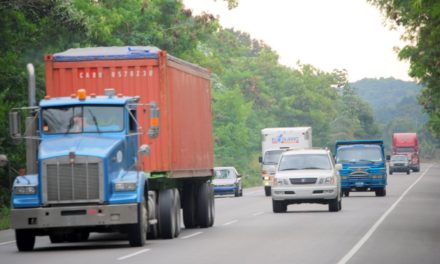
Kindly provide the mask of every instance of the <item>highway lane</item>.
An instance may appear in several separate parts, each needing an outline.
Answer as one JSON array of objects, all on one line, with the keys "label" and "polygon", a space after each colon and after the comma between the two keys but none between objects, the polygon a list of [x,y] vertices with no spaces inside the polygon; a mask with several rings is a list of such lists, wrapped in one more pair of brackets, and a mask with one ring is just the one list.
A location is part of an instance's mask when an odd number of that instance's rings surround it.
[{"label": "highway lane", "polygon": [[[213,228],[183,230],[179,238],[171,240],[151,240],[143,248],[131,248],[121,235],[111,235],[93,234],[90,242],[82,243],[50,244],[48,237],[37,237],[36,251],[28,253],[19,253],[13,243],[13,233],[9,230],[0,232],[0,255],[1,263],[50,263],[62,260],[63,264],[84,262],[115,263],[168,263],[176,262],[187,263],[337,263],[342,260],[350,263],[439,263],[439,248],[440,212],[438,203],[440,182],[439,174],[440,166],[434,165],[424,174],[430,165],[423,163],[422,172],[409,175],[396,173],[390,176],[387,197],[376,197],[371,193],[357,193],[343,199],[343,208],[341,212],[330,213],[327,206],[310,204],[298,205],[289,205],[287,214],[272,214],[271,199],[264,196],[263,187],[244,189],[244,197],[216,197],[216,220]],[[387,215],[357,251],[352,250],[387,212]]]}]

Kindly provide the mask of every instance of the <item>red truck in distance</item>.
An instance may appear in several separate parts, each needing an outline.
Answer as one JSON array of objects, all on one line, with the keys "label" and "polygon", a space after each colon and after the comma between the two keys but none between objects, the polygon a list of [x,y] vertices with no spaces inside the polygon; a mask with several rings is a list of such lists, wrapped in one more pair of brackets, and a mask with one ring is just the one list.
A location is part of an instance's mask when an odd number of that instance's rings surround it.
[{"label": "red truck in distance", "polygon": [[392,154],[395,155],[400,154],[404,154],[408,156],[410,163],[411,169],[415,172],[420,172],[420,157],[419,153],[420,149],[417,136],[417,133],[393,133],[392,142]]}]

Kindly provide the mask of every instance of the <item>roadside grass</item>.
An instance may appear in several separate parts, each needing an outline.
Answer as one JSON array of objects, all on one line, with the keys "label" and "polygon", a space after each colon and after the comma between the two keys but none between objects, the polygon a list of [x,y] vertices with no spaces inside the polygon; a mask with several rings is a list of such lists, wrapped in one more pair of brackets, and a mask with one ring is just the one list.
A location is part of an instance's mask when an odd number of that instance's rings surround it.
[{"label": "roadside grass", "polygon": [[0,207],[0,230],[9,229],[10,227],[10,208],[4,207]]}]

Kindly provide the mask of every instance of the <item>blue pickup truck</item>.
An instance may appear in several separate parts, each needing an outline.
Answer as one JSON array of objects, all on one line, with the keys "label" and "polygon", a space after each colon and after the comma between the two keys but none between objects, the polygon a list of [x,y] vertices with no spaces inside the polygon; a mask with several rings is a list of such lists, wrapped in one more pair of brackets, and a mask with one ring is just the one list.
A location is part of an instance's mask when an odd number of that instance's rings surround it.
[{"label": "blue pickup truck", "polygon": [[348,196],[350,192],[356,191],[360,191],[364,192],[369,191],[374,191],[377,196],[386,196],[387,174],[383,140],[342,140],[336,141],[335,148],[335,156],[336,162],[342,164],[342,170],[340,170],[341,182],[341,190],[343,195]]}]

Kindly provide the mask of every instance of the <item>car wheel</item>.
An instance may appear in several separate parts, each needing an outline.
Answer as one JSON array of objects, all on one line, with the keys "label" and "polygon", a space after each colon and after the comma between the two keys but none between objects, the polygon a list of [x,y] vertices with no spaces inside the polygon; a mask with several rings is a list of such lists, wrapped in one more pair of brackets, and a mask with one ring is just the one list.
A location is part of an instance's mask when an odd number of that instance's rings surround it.
[{"label": "car wheel", "polygon": [[287,211],[287,205],[282,201],[278,201],[272,200],[273,212],[276,213],[282,213]]},{"label": "car wheel", "polygon": [[393,173],[392,169],[391,171],[390,169],[389,174],[392,175]]},{"label": "car wheel", "polygon": [[339,202],[337,197],[334,199],[330,200],[329,205],[328,203],[329,207],[329,211],[331,212],[335,212],[339,211],[339,205],[340,207]]},{"label": "car wheel", "polygon": [[349,197],[349,193],[351,192],[347,191],[344,191],[343,194],[344,192],[344,196]]},{"label": "car wheel", "polygon": [[407,173],[408,176],[410,174],[410,170],[407,170],[406,174]]}]

